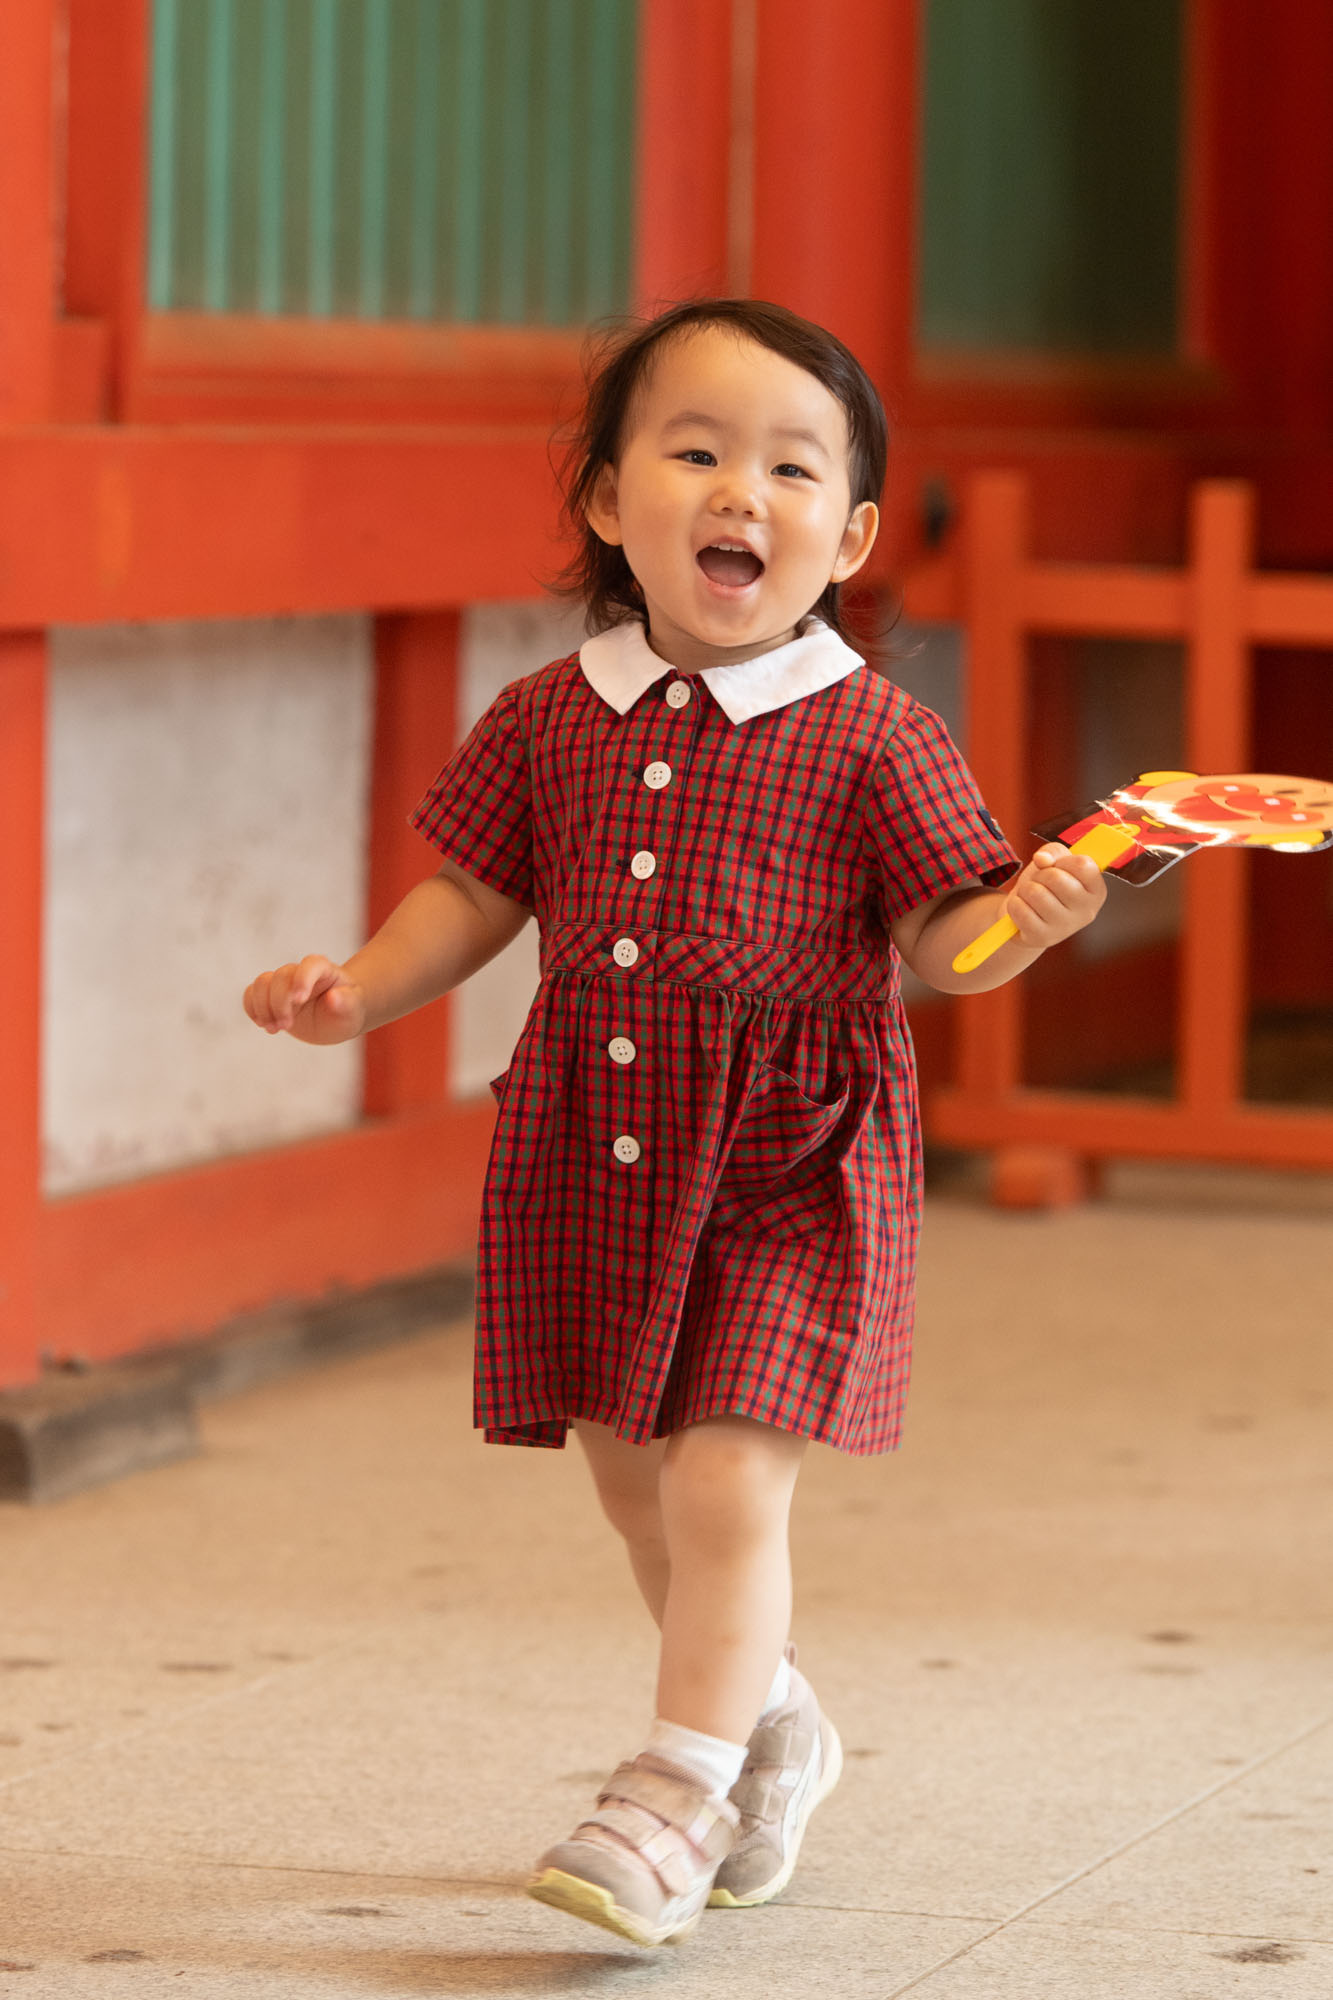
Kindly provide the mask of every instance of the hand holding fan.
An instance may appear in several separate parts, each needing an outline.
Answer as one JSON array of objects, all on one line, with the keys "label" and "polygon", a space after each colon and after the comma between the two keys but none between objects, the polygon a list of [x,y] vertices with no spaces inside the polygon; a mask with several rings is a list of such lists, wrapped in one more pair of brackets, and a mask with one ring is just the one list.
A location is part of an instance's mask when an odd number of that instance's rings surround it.
[{"label": "hand holding fan", "polygon": [[[1333,845],[1333,783],[1264,774],[1205,776],[1179,772],[1146,773],[1066,820],[1048,821],[1034,830],[1040,838],[1061,840],[1075,854],[1089,854],[1102,870],[1140,887],[1200,847],[1263,847],[1286,853],[1310,852]],[[1001,917],[953,959],[953,971],[972,972],[1018,931],[1008,916]]]}]

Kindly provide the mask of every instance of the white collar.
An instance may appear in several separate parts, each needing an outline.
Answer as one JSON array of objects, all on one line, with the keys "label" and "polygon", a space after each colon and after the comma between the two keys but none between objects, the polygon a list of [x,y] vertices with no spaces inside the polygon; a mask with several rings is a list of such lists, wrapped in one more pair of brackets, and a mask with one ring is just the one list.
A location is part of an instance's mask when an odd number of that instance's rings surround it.
[{"label": "white collar", "polygon": [[[785,645],[745,661],[700,670],[700,676],[734,725],[780,708],[835,683],[864,663],[823,621],[811,619],[805,632]],[[579,653],[583,677],[619,714],[625,714],[644,691],[674,668],[650,649],[644,628],[637,620],[626,621],[585,641]]]}]

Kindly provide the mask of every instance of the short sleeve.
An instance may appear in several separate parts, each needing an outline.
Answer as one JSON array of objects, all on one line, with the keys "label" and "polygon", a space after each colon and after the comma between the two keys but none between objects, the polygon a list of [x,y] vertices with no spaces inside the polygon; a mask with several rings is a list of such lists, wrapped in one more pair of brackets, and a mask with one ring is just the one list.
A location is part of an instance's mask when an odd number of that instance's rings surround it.
[{"label": "short sleeve", "polygon": [[881,883],[886,914],[893,921],[920,905],[978,878],[989,887],[1001,884],[1021,865],[983,801],[974,778],[937,714],[912,701],[874,775],[866,818],[871,864]]},{"label": "short sleeve", "polygon": [[448,859],[479,881],[529,908],[533,907],[532,800],[528,754],[517,710],[518,683],[504,689],[479,720],[410,817],[410,823]]}]

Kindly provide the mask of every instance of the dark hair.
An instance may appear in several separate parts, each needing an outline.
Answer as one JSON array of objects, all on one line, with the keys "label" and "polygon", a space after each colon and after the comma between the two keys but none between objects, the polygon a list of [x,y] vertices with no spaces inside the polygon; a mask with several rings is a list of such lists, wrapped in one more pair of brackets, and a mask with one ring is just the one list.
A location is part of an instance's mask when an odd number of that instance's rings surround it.
[{"label": "dark hair", "polygon": [[[723,327],[763,345],[813,375],[839,401],[848,422],[851,507],[879,500],[886,469],[888,434],[883,405],[867,374],[850,350],[832,334],[780,305],[752,299],[711,298],[675,304],[649,320],[618,320],[595,330],[585,354],[586,395],[582,415],[569,433],[559,471],[565,531],[576,543],[576,552],[550,586],[558,594],[582,600],[589,632],[597,633],[629,616],[645,618],[644,599],[621,547],[603,542],[588,522],[587,509],[604,468],[617,462],[632,404],[664,343],[698,328]],[[837,583],[829,582],[811,610],[843,638],[849,640]]]}]

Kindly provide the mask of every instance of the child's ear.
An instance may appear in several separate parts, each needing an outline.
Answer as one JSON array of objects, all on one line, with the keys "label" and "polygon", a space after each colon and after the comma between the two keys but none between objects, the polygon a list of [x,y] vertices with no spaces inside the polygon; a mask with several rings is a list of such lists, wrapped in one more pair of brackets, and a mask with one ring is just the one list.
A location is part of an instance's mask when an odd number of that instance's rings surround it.
[{"label": "child's ear", "polygon": [[585,511],[589,525],[602,541],[614,547],[624,542],[619,521],[617,480],[615,467],[608,463],[603,465],[598,475]]},{"label": "child's ear", "polygon": [[860,569],[870,554],[878,533],[879,511],[873,502],[862,502],[853,511],[849,519],[830,578],[831,582],[841,583]]}]

